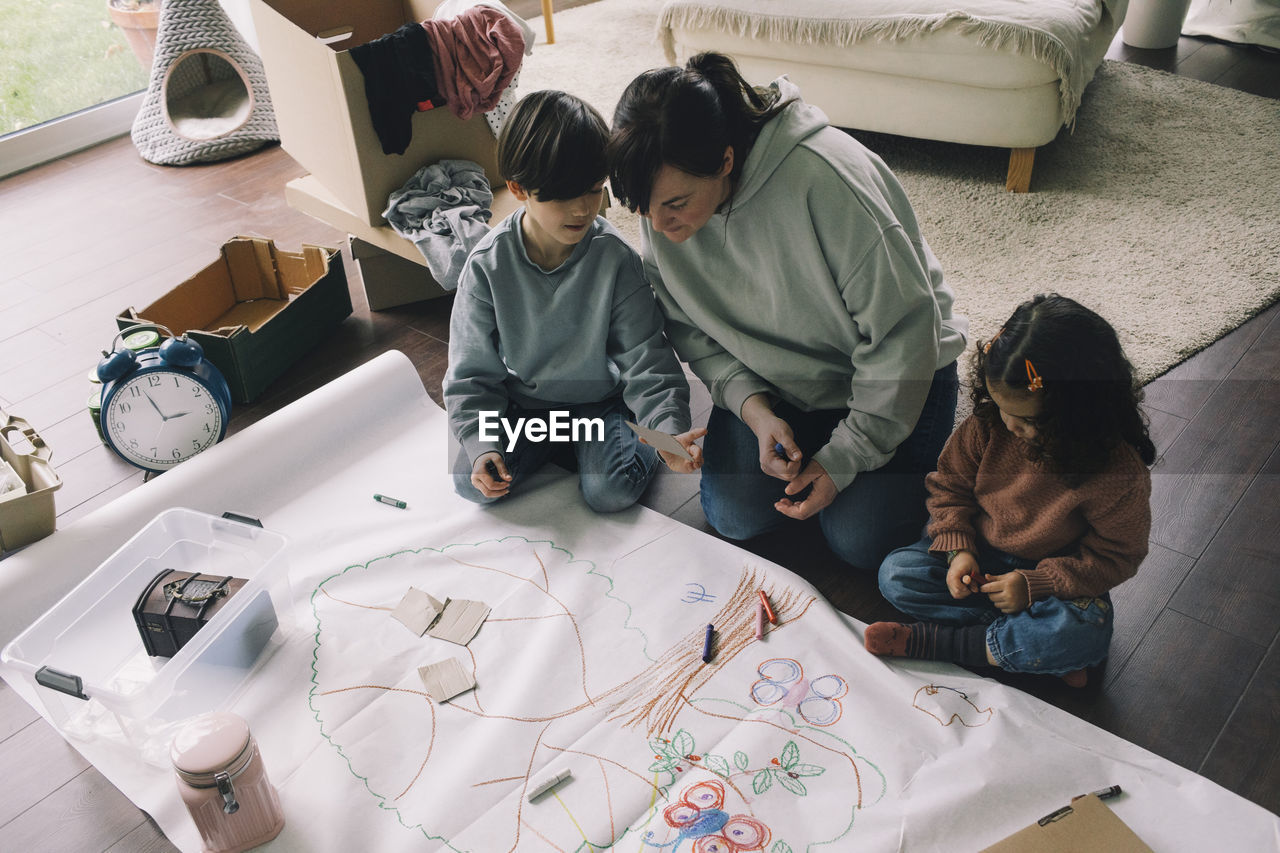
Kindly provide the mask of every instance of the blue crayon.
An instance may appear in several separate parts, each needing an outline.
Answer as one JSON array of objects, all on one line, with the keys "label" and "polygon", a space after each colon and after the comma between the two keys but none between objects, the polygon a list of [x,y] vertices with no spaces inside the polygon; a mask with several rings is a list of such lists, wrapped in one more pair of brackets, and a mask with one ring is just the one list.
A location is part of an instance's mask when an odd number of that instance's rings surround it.
[{"label": "blue crayon", "polygon": [[706,628],[704,644],[704,649],[702,657],[703,662],[709,664],[712,658],[712,641],[714,630],[714,625],[709,623]]},{"label": "blue crayon", "polygon": [[776,455],[785,460],[789,459],[788,455],[785,450],[784,446],[780,442],[775,444],[775,448],[774,448]]}]

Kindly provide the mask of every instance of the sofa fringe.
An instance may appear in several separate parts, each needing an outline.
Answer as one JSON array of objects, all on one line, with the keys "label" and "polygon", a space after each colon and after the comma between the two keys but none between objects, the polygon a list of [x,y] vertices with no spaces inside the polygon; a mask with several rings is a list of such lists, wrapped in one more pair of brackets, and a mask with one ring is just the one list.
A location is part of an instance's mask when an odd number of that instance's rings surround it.
[{"label": "sofa fringe", "polygon": [[1070,53],[1060,41],[1047,33],[1012,24],[975,18],[965,12],[953,11],[937,15],[858,19],[800,19],[784,16],[749,13],[739,10],[668,4],[662,11],[658,21],[659,36],[668,62],[676,65],[674,29],[715,29],[741,37],[797,44],[819,44],[846,47],[863,40],[898,41],[952,26],[965,35],[975,35],[980,46],[998,49],[1008,47],[1047,65],[1058,75],[1060,82],[1060,104],[1065,123],[1071,126],[1082,95],[1072,83]]}]

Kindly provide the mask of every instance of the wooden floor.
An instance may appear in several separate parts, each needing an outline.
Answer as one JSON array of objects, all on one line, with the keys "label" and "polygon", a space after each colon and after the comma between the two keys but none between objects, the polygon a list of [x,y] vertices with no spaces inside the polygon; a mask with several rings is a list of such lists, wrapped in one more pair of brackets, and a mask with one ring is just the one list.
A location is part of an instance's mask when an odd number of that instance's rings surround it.
[{"label": "wooden floor", "polygon": [[[1154,471],[1152,552],[1137,577],[1113,593],[1119,620],[1109,663],[1083,691],[1071,691],[1055,679],[999,677],[1276,811],[1280,810],[1280,571],[1280,392],[1280,308],[1274,306],[1150,386],[1148,402],[1161,459]],[[237,234],[259,234],[291,249],[304,242],[343,246],[344,235],[285,206],[282,185],[303,172],[278,146],[224,164],[166,169],[141,162],[127,139],[119,139],[0,181],[0,406],[32,422],[51,447],[63,485],[55,498],[63,527],[140,484],[143,476],[114,457],[99,443],[86,412],[87,374],[112,339],[115,314],[129,306],[141,306],[213,259],[222,240]],[[172,850],[155,826],[7,687],[0,683],[0,850]],[[347,258],[355,311],[324,344],[285,374],[255,404],[236,407],[231,429],[239,430],[381,352],[396,348],[408,354],[437,402],[447,356],[448,300],[371,313]],[[1185,38],[1169,51],[1138,51],[1116,42],[1109,56],[1280,99],[1280,57],[1253,48]],[[869,576],[840,566],[819,544],[805,549],[762,540],[748,546],[810,579],[840,609],[866,621],[892,615]],[[646,506],[706,531],[692,479],[663,475],[647,493]],[[697,408],[704,418],[709,404],[704,393]]]}]

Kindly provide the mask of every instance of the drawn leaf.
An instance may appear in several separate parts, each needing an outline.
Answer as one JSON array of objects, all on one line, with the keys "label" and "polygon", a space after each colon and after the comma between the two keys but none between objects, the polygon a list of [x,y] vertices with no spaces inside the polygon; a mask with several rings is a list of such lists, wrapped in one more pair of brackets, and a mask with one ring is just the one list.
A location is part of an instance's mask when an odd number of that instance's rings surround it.
[{"label": "drawn leaf", "polygon": [[807,776],[817,776],[825,773],[825,768],[817,765],[807,764],[798,764],[790,768],[790,772],[802,777]]},{"label": "drawn leaf", "polygon": [[745,752],[740,750],[735,752],[734,757],[734,763],[740,771],[746,771],[748,766],[748,758]]},{"label": "drawn leaf", "polygon": [[658,738],[654,738],[649,741],[649,746],[655,753],[666,756],[671,759],[677,759],[682,756],[677,754],[670,743]]},{"label": "drawn leaf", "polygon": [[799,796],[803,796],[807,794],[807,790],[803,783],[785,774],[778,774],[778,780],[783,787],[795,794]]},{"label": "drawn leaf", "polygon": [[771,849],[770,853],[794,853],[791,847],[783,841],[777,840]]},{"label": "drawn leaf", "polygon": [[720,756],[708,753],[704,757],[704,767],[709,771],[727,779],[732,771],[727,760]]},{"label": "drawn leaf", "polygon": [[651,772],[673,772],[676,763],[670,759],[664,759],[656,762],[650,765],[648,769]]},{"label": "drawn leaf", "polygon": [[758,772],[754,777],[752,785],[754,793],[758,795],[762,794],[769,790],[772,785],[772,774],[767,770]]},{"label": "drawn leaf", "polygon": [[790,770],[799,762],[799,751],[794,741],[788,741],[784,747],[780,756],[780,765],[785,770]]},{"label": "drawn leaf", "polygon": [[671,746],[677,756],[682,757],[695,753],[695,740],[686,730],[680,729],[672,739]]}]

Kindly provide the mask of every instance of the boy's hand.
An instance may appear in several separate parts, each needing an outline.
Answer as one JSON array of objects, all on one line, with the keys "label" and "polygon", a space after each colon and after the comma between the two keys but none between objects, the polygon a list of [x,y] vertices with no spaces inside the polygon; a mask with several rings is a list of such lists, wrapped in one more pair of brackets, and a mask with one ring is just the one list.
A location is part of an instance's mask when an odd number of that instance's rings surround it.
[{"label": "boy's hand", "polygon": [[1030,603],[1026,579],[1016,570],[991,578],[981,585],[980,591],[988,595],[993,604],[1002,612],[1008,614],[1017,613],[1027,609]]},{"label": "boy's hand", "polygon": [[981,571],[975,555],[966,550],[961,550],[955,557],[948,568],[946,583],[951,595],[956,599],[962,599],[980,592],[982,584],[986,582],[987,578]]},{"label": "boy's hand", "polygon": [[754,394],[743,403],[740,415],[743,421],[757,437],[761,470],[770,476],[786,481],[792,481],[801,471],[802,451],[795,442],[791,427],[783,420],[775,415],[764,394]]},{"label": "boy's hand", "polygon": [[471,484],[487,498],[495,498],[504,496],[508,494],[512,477],[505,463],[503,456],[498,451],[490,451],[480,455],[474,462],[471,478]]},{"label": "boy's hand", "polygon": [[[661,450],[657,451],[659,456],[669,469],[677,473],[691,473],[701,468],[704,462],[701,447],[694,442],[707,434],[707,428],[696,428],[687,432],[673,436],[685,449],[693,459],[687,459]],[[649,444],[642,439],[642,443]]]}]

